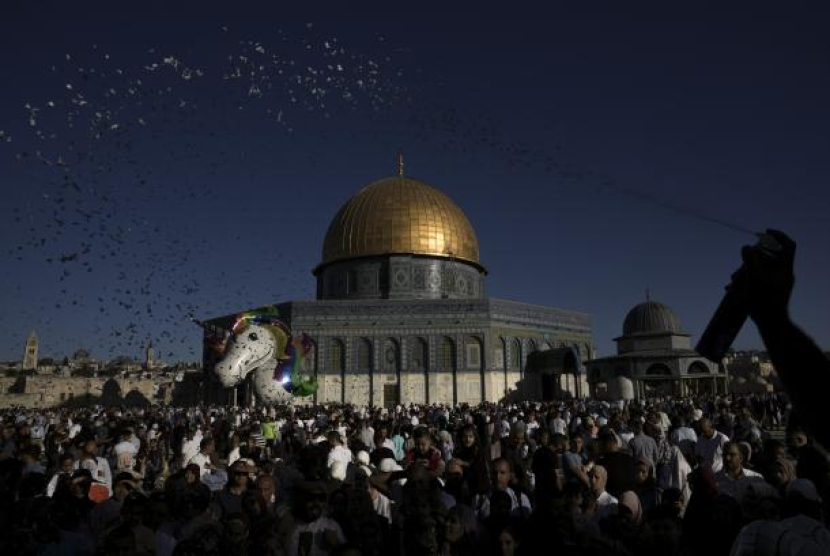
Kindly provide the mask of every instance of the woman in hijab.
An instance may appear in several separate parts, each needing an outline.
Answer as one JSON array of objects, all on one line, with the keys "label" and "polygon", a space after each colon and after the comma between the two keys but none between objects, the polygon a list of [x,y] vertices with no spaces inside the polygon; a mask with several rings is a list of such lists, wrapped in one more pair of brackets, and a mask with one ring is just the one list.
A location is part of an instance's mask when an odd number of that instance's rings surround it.
[{"label": "woman in hijab", "polygon": [[[669,454],[668,461],[661,467],[657,482],[659,488],[663,491],[670,489],[678,489],[682,495],[682,502],[684,509],[689,502],[692,492],[689,477],[692,471],[691,467],[687,461],[679,447],[672,445],[669,448]],[[714,481],[714,475],[712,477]]]},{"label": "woman in hijab", "polygon": [[621,493],[618,499],[618,506],[620,514],[628,516],[630,518],[631,522],[638,525],[642,523],[644,511],[639,497],[634,491],[626,491]]},{"label": "woman in hijab", "polygon": [[644,511],[647,515],[661,504],[662,496],[662,491],[657,484],[653,462],[649,459],[645,457],[639,457],[636,463],[636,484],[635,491],[640,500]]},{"label": "woman in hijab", "polygon": [[489,479],[490,475],[485,454],[480,445],[476,429],[471,423],[461,429],[459,436],[459,442],[454,451],[454,460],[462,467],[464,480],[470,495],[487,493],[490,488]]}]

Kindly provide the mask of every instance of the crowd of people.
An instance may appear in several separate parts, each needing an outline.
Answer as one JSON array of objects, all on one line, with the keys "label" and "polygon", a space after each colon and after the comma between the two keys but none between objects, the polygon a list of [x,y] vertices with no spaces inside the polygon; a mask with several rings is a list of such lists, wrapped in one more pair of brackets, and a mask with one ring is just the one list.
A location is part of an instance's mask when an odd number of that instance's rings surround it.
[{"label": "crowd of people", "polygon": [[[777,249],[744,248],[742,266],[729,288],[757,326],[787,395],[640,400],[610,403],[587,400],[485,404],[474,407],[410,406],[387,409],[345,406],[262,408],[258,410],[215,407],[171,408],[8,409],[0,411],[0,517],[4,526],[0,541],[2,555],[148,555],[429,556],[500,555],[807,556],[830,555],[830,461],[822,446],[830,446],[830,431],[824,413],[830,382],[830,360],[790,319],[788,305],[794,282],[795,243],[781,232],[767,230]],[[784,437],[768,429],[786,425]]]},{"label": "crowd of people", "polygon": [[770,394],[607,403],[577,400],[548,403],[483,404],[475,407],[409,406],[386,409],[346,406],[245,409],[212,407],[101,408],[3,411],[0,447],[0,492],[5,533],[0,540],[4,554],[313,555],[617,554],[674,555],[761,554],[759,546],[816,546],[830,554],[830,535],[824,525],[830,494],[830,464],[821,447],[793,420],[773,438],[767,428],[785,423],[788,414],[785,396]]}]

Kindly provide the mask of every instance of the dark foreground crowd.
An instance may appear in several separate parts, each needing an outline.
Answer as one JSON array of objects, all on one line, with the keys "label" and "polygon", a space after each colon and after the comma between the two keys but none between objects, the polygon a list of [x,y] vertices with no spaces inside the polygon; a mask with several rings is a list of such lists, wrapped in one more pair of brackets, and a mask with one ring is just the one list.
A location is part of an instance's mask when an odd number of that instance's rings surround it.
[{"label": "dark foreground crowd", "polygon": [[249,555],[409,555],[618,554],[671,555],[830,554],[830,534],[824,525],[830,499],[830,467],[827,455],[801,427],[791,421],[784,442],[771,438],[766,428],[783,426],[787,407],[782,395],[616,403],[578,401],[468,407],[400,407],[386,411],[344,406],[255,411],[217,408],[179,408],[4,411],[0,449],[0,495],[2,499],[2,554]]},{"label": "dark foreground crowd", "polygon": [[[5,555],[365,555],[479,555],[813,556],[829,556],[830,464],[822,446],[830,446],[826,396],[830,388],[830,360],[789,317],[789,301],[794,282],[795,243],[780,231],[768,230],[778,249],[744,248],[743,265],[729,286],[731,307],[742,306],[756,325],[789,400],[777,396],[660,400],[613,405],[579,401],[552,404],[484,405],[476,407],[399,407],[390,411],[351,407],[271,408],[264,412],[217,408],[174,409],[4,410],[0,443],[0,554]],[[767,433],[771,427],[786,425],[785,443]]]}]

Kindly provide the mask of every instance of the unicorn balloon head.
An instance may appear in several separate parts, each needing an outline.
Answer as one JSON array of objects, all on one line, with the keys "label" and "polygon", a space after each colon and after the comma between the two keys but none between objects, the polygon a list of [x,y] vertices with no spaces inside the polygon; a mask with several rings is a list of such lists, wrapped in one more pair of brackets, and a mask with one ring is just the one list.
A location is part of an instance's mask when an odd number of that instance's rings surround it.
[{"label": "unicorn balloon head", "polygon": [[252,371],[266,364],[272,368],[276,365],[278,350],[277,341],[272,332],[264,326],[257,324],[250,324],[245,326],[243,330],[234,333],[234,335],[228,342],[225,353],[221,360],[216,363],[214,371],[222,386],[227,388],[239,385]]},{"label": "unicorn balloon head", "polygon": [[310,340],[304,335],[298,338],[292,338],[288,328],[273,316],[258,314],[246,314],[239,317],[233,326],[231,337],[225,346],[221,359],[215,364],[214,372],[222,385],[227,388],[236,386],[243,382],[249,374],[254,373],[252,380],[255,394],[261,402],[268,404],[291,402],[293,396],[307,396],[317,390],[316,379],[303,379],[298,373],[303,357],[310,350]]}]

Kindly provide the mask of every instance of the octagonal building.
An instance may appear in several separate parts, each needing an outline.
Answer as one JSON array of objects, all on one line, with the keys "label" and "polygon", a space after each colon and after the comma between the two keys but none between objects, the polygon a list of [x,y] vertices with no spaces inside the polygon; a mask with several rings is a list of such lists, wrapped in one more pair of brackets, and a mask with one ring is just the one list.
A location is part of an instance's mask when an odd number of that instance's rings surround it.
[{"label": "octagonal building", "polygon": [[[569,393],[578,396],[588,394],[582,361],[590,359],[594,351],[590,318],[583,313],[486,297],[487,270],[480,260],[478,241],[473,226],[462,210],[444,192],[403,174],[403,160],[399,156],[396,174],[365,186],[345,202],[330,223],[323,243],[321,261],[313,271],[317,283],[315,300],[274,301],[281,318],[297,333],[306,333],[313,339],[313,355],[307,358],[305,372],[317,376],[320,388],[310,403],[348,403],[381,406],[415,403],[475,404],[511,396],[541,399]],[[242,403],[251,396],[244,385],[235,393],[222,389],[212,377],[211,351],[205,348],[206,398],[209,402]],[[205,345],[228,332],[235,314],[206,320]],[[562,373],[571,375],[562,383]],[[548,362],[533,366],[532,361]]]}]

